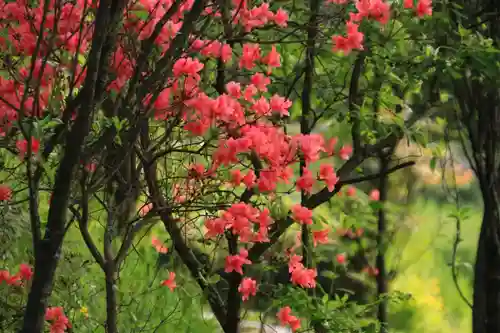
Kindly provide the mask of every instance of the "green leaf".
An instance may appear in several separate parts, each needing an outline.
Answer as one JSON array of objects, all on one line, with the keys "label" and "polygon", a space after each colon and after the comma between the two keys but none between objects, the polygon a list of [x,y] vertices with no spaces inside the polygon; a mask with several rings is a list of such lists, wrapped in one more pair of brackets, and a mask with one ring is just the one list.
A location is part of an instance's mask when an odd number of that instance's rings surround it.
[{"label": "green leaf", "polygon": [[404,83],[402,79],[392,72],[390,72],[389,75],[389,77],[391,80],[392,81],[399,84],[403,85]]},{"label": "green leaf", "polygon": [[301,114],[301,104],[299,100],[295,100],[291,108],[290,109],[290,118],[293,120],[298,118]]},{"label": "green leaf", "polygon": [[437,122],[435,123],[441,127],[445,127],[447,123],[446,119],[440,117],[436,117],[435,121]]},{"label": "green leaf", "polygon": [[427,139],[424,133],[420,132],[414,132],[412,136],[413,141],[422,146],[422,147],[426,147],[428,142],[427,143]]},{"label": "green leaf", "polygon": [[442,91],[441,93],[440,91],[440,101],[443,103],[447,102],[449,100],[449,96],[447,92],[446,91]]},{"label": "green leaf", "polygon": [[54,128],[62,124],[62,120],[61,120],[57,118],[55,119],[53,119],[49,122],[42,128],[46,129],[49,129]]},{"label": "green leaf", "polygon": [[145,21],[147,20],[149,16],[149,12],[146,10],[143,10],[139,11],[134,11],[133,14],[135,14],[140,20]]},{"label": "green leaf", "polygon": [[450,67],[448,67],[447,70],[451,76],[455,79],[459,79],[463,77],[462,76],[459,72],[454,69]]},{"label": "green leaf", "polygon": [[85,65],[86,61],[87,61],[85,56],[82,54],[78,54],[78,62],[81,66]]},{"label": "green leaf", "polygon": [[436,167],[437,161],[437,157],[435,156],[433,156],[430,161],[429,166],[432,171],[434,171]]},{"label": "green leaf", "polygon": [[392,94],[388,94],[385,98],[384,97],[385,101],[393,105],[399,105],[403,104],[403,101],[398,97]]},{"label": "green leaf", "polygon": [[216,274],[213,275],[209,277],[211,278],[208,279],[208,283],[211,284],[215,284],[219,282],[221,278],[220,275]]},{"label": "green leaf", "polygon": [[383,208],[383,204],[381,202],[377,201],[371,201],[369,204],[370,207],[374,210],[378,210],[382,208]]},{"label": "green leaf", "polygon": [[325,271],[321,272],[321,275],[327,278],[334,279],[337,277],[337,274],[332,271],[326,270],[328,271]]}]

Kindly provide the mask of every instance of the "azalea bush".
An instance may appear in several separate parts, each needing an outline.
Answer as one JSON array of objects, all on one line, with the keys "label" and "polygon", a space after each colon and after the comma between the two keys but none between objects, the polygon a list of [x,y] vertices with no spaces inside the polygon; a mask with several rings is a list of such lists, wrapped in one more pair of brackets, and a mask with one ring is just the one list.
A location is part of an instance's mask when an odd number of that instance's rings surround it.
[{"label": "azalea bush", "polygon": [[[224,332],[238,332],[243,304],[257,297],[262,273],[273,265],[270,256],[282,235],[293,225],[301,230],[294,246],[276,254],[287,262],[287,284],[279,304],[273,304],[274,317],[294,330],[312,328],[317,331],[360,330],[375,323],[359,321],[371,305],[352,307],[319,286],[314,249],[328,246],[333,220],[318,220],[315,213],[321,205],[333,202],[344,186],[384,177],[411,164],[391,160],[388,167],[373,174],[361,175],[355,170],[366,160],[388,154],[403,136],[418,137],[412,125],[426,112],[430,93],[419,87],[435,75],[428,58],[414,58],[425,49],[419,26],[432,14],[431,0],[388,2],[382,0],[285,2],[275,3],[243,1],[56,1],[3,1],[0,16],[0,52],[4,65],[0,79],[0,109],[2,113],[2,174],[0,197],[5,213],[17,209],[26,213],[32,245],[20,271],[3,270],[0,282],[24,288],[22,332],[41,332],[46,325],[54,332],[80,328],[69,320],[68,313],[74,310],[53,302],[52,293],[67,273],[57,270],[62,255],[71,251],[64,238],[76,231],[102,281],[106,318],[95,323],[111,333],[122,329],[121,310],[129,281],[122,278],[132,253],[145,234],[161,259],[173,252],[201,293]],[[165,293],[176,293],[181,285],[175,266],[170,263],[159,285]],[[397,111],[389,121],[380,117],[379,108],[400,108],[406,99],[416,107],[410,118]],[[383,192],[376,189],[369,195],[376,211],[384,210]],[[350,134],[320,133],[317,128],[331,126],[333,121]],[[344,253],[336,253],[337,265],[344,265],[351,259]],[[368,275],[377,276],[377,267],[367,266]],[[407,72],[408,61],[418,76]],[[216,286],[223,278],[225,291]],[[347,195],[353,196],[354,187],[349,187]],[[139,328],[148,318],[140,318]]]}]

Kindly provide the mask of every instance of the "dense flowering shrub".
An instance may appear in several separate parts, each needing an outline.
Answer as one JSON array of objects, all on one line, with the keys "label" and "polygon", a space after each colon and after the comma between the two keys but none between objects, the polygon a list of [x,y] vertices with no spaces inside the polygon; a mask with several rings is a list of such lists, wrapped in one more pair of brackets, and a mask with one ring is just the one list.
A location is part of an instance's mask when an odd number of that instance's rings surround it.
[{"label": "dense flowering shrub", "polygon": [[[138,212],[139,219],[159,215],[173,239],[191,211],[204,211],[204,238],[217,242],[225,238],[228,246],[224,270],[235,275],[234,284],[244,301],[257,294],[257,279],[245,275],[245,268],[260,260],[259,246],[276,241],[280,227],[270,209],[280,197],[297,190],[307,198],[324,192],[333,194],[343,186],[333,156],[346,161],[355,153],[351,144],[312,132],[312,127],[298,134],[289,134],[284,125],[292,111],[293,101],[273,88],[283,61],[278,42],[269,44],[243,38],[268,27],[287,29],[292,14],[273,3],[233,0],[229,9],[222,3],[190,0],[178,2],[168,0],[123,2],[79,0],[71,1],[3,1],[0,5],[0,55],[12,60],[0,77],[0,133],[32,175],[34,165],[39,170],[60,162],[68,154],[72,142],[67,141],[64,150],[58,147],[60,134],[69,128],[71,133],[86,130],[80,141],[78,177],[84,179],[84,189],[68,188],[69,197],[83,207],[89,200],[79,198],[94,185],[101,190],[98,178],[115,167],[106,165],[112,147],[121,153],[138,147],[149,199]],[[346,18],[345,33],[331,36],[333,52],[341,51],[345,56],[366,49],[362,22],[388,25],[391,15],[391,3],[381,0],[356,0]],[[290,281],[301,288],[316,288],[317,271],[297,253],[301,246],[300,242],[289,254]],[[306,199],[290,208],[290,221],[306,228],[313,225],[313,210],[317,206]],[[61,307],[47,309],[45,319],[51,323],[51,332],[61,332],[71,326]],[[404,1],[404,9],[414,9],[417,16],[432,15],[431,0]],[[301,325],[288,306],[278,312],[278,319],[296,331]],[[328,243],[330,228],[309,231],[315,246]],[[16,278],[30,280],[32,272],[23,268],[17,277],[1,270],[0,280],[14,285]],[[0,201],[12,200],[11,179],[6,178],[0,188]],[[174,291],[177,286],[174,272],[169,272],[169,278],[160,283]],[[154,237],[150,242],[157,252],[165,254],[169,249]],[[352,1],[331,0],[324,6],[344,6]],[[69,204],[67,197],[52,204],[48,219],[60,203]],[[215,27],[202,32],[201,23],[213,21]],[[178,240],[174,239],[174,247],[184,255],[188,255]],[[98,31],[103,25],[98,21],[108,14],[106,31]],[[348,259],[343,253],[336,256],[338,264],[345,264]],[[158,170],[157,160],[163,160],[170,170]],[[164,173],[166,180],[159,189],[157,177]],[[373,191],[370,195],[371,200],[378,201],[380,193]],[[44,181],[48,187],[58,188],[54,180]],[[348,187],[347,196],[355,196],[355,187]],[[115,138],[112,144],[100,142],[107,137]],[[201,288],[210,288],[199,278]],[[101,259],[103,268],[109,259]],[[57,222],[49,221],[49,229]],[[91,96],[89,101],[79,99]]]}]

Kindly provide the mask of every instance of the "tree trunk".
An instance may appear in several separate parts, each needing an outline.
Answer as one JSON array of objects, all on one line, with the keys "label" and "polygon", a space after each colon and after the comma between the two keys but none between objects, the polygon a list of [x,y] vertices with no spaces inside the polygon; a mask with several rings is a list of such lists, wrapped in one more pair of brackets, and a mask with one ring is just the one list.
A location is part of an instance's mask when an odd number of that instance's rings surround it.
[{"label": "tree trunk", "polygon": [[111,42],[110,36],[113,20],[116,13],[122,13],[125,2],[114,2],[101,0],[95,18],[95,29],[104,33],[94,36],[88,59],[87,74],[84,85],[80,91],[77,98],[81,98],[81,103],[77,104],[78,113],[74,123],[65,139],[64,154],[57,171],[52,200],[49,211],[44,239],[40,241],[36,250],[35,267],[33,282],[29,295],[23,321],[22,333],[39,333],[43,332],[44,317],[49,297],[52,291],[55,273],[59,258],[67,221],[67,212],[74,172],[80,159],[85,139],[89,133],[90,116],[101,96],[103,85],[107,75],[106,67],[111,50],[104,47]]},{"label": "tree trunk", "polygon": [[[228,309],[226,317],[226,321],[223,327],[224,333],[237,333],[241,330],[239,328],[241,319],[240,315],[241,305],[241,296],[237,288],[230,288],[227,299],[228,303],[227,307]],[[242,280],[238,273],[232,272],[230,276],[231,285],[238,285],[236,281]]]},{"label": "tree trunk", "polygon": [[115,287],[116,279],[116,273],[115,268],[113,263],[107,263],[106,266],[105,276],[106,284],[106,309],[107,313],[106,322],[106,333],[118,333],[117,320],[118,315],[117,312],[117,304],[116,285]]},{"label": "tree trunk", "polygon": [[27,306],[25,311],[23,327],[21,333],[35,333],[42,332],[44,327],[44,319],[45,313],[52,290],[54,277],[58,261],[59,259],[61,241],[48,242],[47,240],[42,240],[38,250],[38,255],[35,259],[35,269],[33,281],[28,298]]},{"label": "tree trunk", "polygon": [[[500,258],[498,242],[498,228],[499,226],[498,209],[491,195],[486,195],[483,191],[484,205],[484,211],[476,258],[473,303],[473,333],[500,333]],[[490,187],[489,192],[494,191]]]}]

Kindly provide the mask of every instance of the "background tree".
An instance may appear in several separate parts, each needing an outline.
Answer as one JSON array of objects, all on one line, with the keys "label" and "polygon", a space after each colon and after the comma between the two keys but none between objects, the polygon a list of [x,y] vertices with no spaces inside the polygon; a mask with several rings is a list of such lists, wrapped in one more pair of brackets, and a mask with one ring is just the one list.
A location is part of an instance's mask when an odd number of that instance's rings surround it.
[{"label": "background tree", "polygon": [[498,59],[498,16],[499,8],[496,3],[489,1],[478,1],[474,2],[460,2],[456,4],[447,4],[446,10],[449,14],[454,30],[450,40],[451,47],[458,51],[453,61],[453,70],[449,70],[448,88],[453,91],[457,109],[458,128],[463,134],[460,138],[464,152],[478,179],[483,201],[483,217],[477,249],[477,254],[474,272],[474,296],[472,306],[474,332],[492,332],[500,329],[498,296],[500,292],[498,284],[494,277],[498,274],[497,270],[499,259],[498,244],[499,206],[497,201],[498,193],[498,150],[496,146],[498,125],[498,102],[499,97],[497,88],[499,75]]}]

